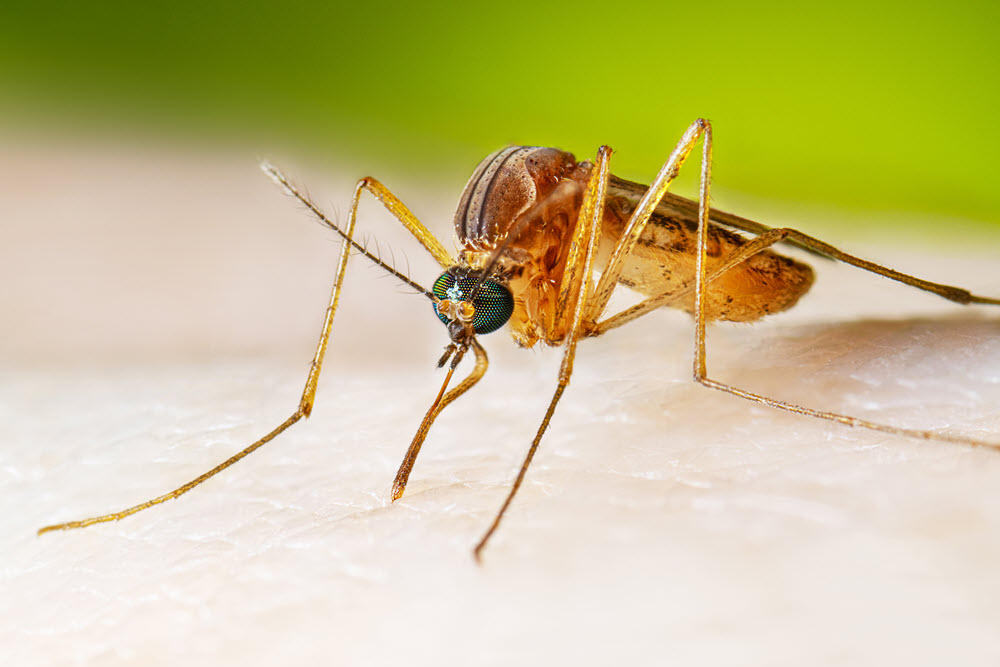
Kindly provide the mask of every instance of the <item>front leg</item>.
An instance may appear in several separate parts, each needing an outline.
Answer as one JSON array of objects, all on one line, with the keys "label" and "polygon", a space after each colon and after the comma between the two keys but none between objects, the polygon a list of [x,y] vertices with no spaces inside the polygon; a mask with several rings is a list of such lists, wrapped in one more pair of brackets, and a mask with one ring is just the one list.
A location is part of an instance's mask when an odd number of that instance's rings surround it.
[{"label": "front leg", "polygon": [[544,416],[511,488],[501,507],[488,529],[474,548],[474,555],[477,561],[481,560],[482,551],[496,530],[522,483],[558,403],[570,381],[577,344],[584,332],[583,317],[589,294],[589,278],[600,237],[599,233],[600,221],[604,208],[609,172],[610,149],[604,145],[599,151],[583,199],[573,243],[583,251],[570,253],[572,264],[568,265],[565,274],[579,284],[565,286],[560,294],[566,294],[571,316],[565,351],[560,369],[557,387],[550,401]]}]

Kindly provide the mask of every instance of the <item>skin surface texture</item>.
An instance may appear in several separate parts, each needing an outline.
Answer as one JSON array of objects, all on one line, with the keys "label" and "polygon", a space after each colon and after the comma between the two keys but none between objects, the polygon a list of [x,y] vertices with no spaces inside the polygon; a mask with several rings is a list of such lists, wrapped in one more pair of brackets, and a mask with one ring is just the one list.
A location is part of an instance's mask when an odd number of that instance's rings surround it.
[{"label": "skin surface texture", "polygon": [[[660,311],[579,345],[574,375],[513,508],[478,567],[470,553],[507,491],[556,383],[559,349],[518,350],[504,329],[481,338],[492,363],[488,374],[434,423],[401,501],[388,503],[393,473],[443,378],[434,365],[449,337],[428,303],[357,259],[352,260],[312,415],[250,457],[184,496],[116,523],[35,537],[41,525],[127,507],[192,479],[264,434],[295,408],[323,318],[340,243],[258,173],[255,151],[205,154],[179,147],[60,147],[23,141],[0,166],[0,209],[8,241],[0,245],[0,311],[5,313],[5,341],[0,349],[0,517],[0,665],[349,664],[774,664],[995,664],[1000,658],[1000,452],[864,432],[779,412],[698,386],[690,380],[694,327],[684,311]],[[843,265],[803,258],[815,267],[815,284],[795,308],[752,325],[721,323],[708,330],[708,368],[718,378],[797,403],[897,424],[1000,440],[1000,319],[994,311],[961,307]],[[790,224],[889,266],[996,296],[1000,291],[998,239],[922,248],[838,234],[834,219],[784,215],[744,211],[770,224]],[[359,170],[380,178],[444,240],[463,183],[435,191],[383,175],[373,165],[302,169],[284,164],[332,214],[345,214]],[[429,288],[441,267],[370,199],[362,204],[359,231]],[[723,189],[715,199],[725,209],[744,213]]]}]

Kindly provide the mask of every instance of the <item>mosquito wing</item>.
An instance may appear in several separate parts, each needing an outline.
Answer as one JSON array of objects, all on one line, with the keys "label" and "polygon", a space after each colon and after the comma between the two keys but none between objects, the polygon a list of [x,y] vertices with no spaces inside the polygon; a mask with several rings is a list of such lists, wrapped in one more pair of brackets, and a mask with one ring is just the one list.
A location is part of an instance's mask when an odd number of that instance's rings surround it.
[{"label": "mosquito wing", "polygon": [[[697,228],[699,206],[698,202],[667,192],[655,210],[654,221],[656,216],[680,221],[692,230]],[[710,222],[726,228],[750,233],[758,235],[772,228],[763,224],[713,208],[710,213]],[[619,197],[628,200],[634,207],[646,192],[648,186],[611,175],[608,186],[608,198]],[[796,246],[814,255],[827,258],[827,255],[793,240],[787,240],[782,243]]]}]

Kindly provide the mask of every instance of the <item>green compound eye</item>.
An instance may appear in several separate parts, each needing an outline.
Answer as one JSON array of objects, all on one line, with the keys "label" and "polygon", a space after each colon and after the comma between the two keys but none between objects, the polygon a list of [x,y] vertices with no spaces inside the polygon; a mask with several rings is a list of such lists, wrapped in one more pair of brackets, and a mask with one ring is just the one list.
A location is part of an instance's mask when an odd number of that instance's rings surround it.
[{"label": "green compound eye", "polygon": [[[513,311],[514,303],[511,292],[503,285],[493,280],[484,280],[472,302],[475,309],[473,328],[477,334],[486,334],[497,330],[508,321]],[[465,301],[479,280],[475,278],[459,278],[449,273],[443,273],[434,284],[432,290],[437,298],[455,301]],[[439,312],[435,304],[435,312],[444,324],[448,324],[452,321],[445,315]]]}]

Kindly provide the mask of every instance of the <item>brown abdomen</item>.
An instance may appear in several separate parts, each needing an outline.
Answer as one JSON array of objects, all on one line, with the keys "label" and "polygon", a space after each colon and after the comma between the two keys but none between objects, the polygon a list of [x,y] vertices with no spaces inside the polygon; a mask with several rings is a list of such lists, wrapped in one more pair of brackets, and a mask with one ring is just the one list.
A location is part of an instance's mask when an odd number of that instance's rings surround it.
[{"label": "brown abdomen", "polygon": [[[709,285],[706,301],[707,320],[747,322],[790,308],[808,290],[815,277],[809,266],[765,249],[728,271]],[[656,296],[694,284],[697,231],[695,222],[658,213],[654,213],[620,275],[620,283],[647,296]],[[608,201],[602,227],[602,242],[598,265],[602,265],[620,236],[634,206],[627,198],[613,198]],[[712,224],[708,229],[707,270],[709,275],[722,259],[747,242],[744,237]],[[668,305],[693,313],[694,299],[693,292]]]}]

